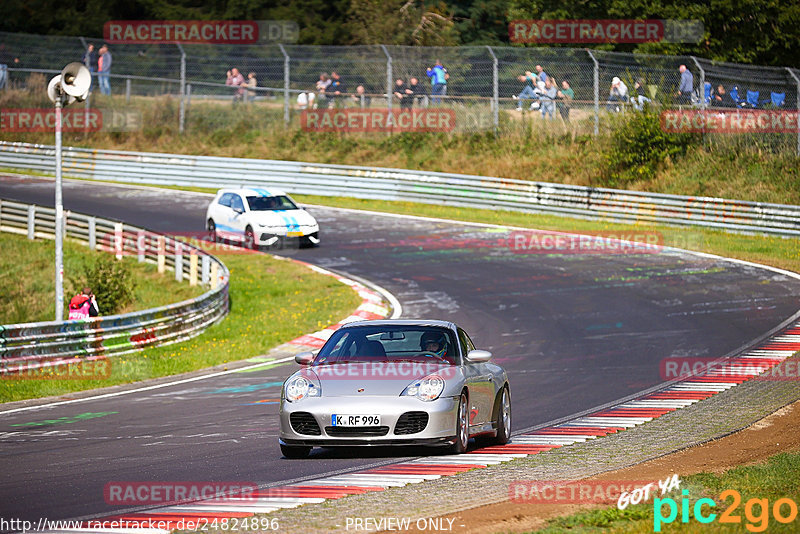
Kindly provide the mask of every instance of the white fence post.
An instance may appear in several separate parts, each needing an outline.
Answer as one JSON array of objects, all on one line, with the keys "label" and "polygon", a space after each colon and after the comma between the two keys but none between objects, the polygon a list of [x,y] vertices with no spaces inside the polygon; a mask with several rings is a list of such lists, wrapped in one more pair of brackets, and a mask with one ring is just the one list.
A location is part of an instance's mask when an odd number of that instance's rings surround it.
[{"label": "white fence post", "polygon": [[137,258],[140,263],[145,262],[146,241],[147,237],[144,230],[138,230],[137,235]]},{"label": "white fence post", "polygon": [[180,242],[174,241],[175,253],[174,261],[175,279],[176,281],[181,282],[183,277],[183,261],[182,246]]},{"label": "white fence post", "polygon": [[27,231],[27,236],[29,240],[34,240],[35,236],[35,206],[29,204],[28,208]]},{"label": "white fence post", "polygon": [[122,260],[123,244],[123,223],[114,223],[114,248],[115,256],[117,260]]},{"label": "white fence post", "polygon": [[210,272],[210,259],[208,255],[203,255],[201,262],[201,282],[204,286],[209,284]]},{"label": "white fence post", "polygon": [[88,243],[90,250],[95,251],[97,247],[96,234],[96,219],[93,215],[87,218],[88,226]]}]

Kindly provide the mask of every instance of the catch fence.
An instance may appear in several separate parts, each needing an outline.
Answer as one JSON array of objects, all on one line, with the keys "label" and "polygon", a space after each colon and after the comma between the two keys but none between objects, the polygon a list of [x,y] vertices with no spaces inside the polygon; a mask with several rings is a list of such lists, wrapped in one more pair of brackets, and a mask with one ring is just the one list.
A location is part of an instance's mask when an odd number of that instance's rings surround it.
[{"label": "catch fence", "polygon": [[[501,130],[518,122],[518,107],[529,113],[531,107],[553,111],[553,120],[583,126],[597,134],[602,118],[618,112],[634,111],[631,98],[619,105],[609,99],[612,80],[620,77],[630,97],[637,95],[636,83],[641,84],[641,92],[654,106],[704,108],[718,104],[722,107],[790,110],[800,112],[800,70],[717,62],[695,57],[622,53],[574,48],[543,48],[512,46],[419,47],[379,45],[346,46],[183,44],[118,44],[111,47],[113,62],[110,76],[113,99],[170,96],[178,102],[171,116],[181,132],[224,124],[231,108],[218,108],[219,117],[211,120],[196,107],[201,103],[242,101],[262,126],[298,124],[304,106],[297,101],[301,93],[318,94],[315,85],[322,73],[339,73],[342,95],[327,98],[326,106],[345,108],[397,109],[401,103],[395,95],[397,78],[409,86],[412,76],[420,81],[414,107],[444,106],[454,109],[456,131]],[[46,36],[0,32],[0,43],[4,44],[6,71],[0,74],[0,87],[27,88],[32,74],[55,75],[69,61],[81,61],[87,45],[101,40],[82,37]],[[573,101],[559,99],[554,107],[543,101],[515,101],[524,86],[518,77],[540,65],[561,90],[565,80],[575,93]],[[432,93],[427,70],[439,59],[450,75],[440,102]],[[258,86],[244,91],[226,85],[226,72],[235,67],[245,76],[253,72]],[[693,91],[690,103],[675,100],[680,81],[679,65],[685,65],[693,76]],[[783,146],[800,152],[800,126],[797,133],[782,133]],[[95,90],[85,106],[108,103],[109,98]],[[725,90],[723,102],[715,99],[719,85]],[[318,97],[315,106],[325,101]]]}]

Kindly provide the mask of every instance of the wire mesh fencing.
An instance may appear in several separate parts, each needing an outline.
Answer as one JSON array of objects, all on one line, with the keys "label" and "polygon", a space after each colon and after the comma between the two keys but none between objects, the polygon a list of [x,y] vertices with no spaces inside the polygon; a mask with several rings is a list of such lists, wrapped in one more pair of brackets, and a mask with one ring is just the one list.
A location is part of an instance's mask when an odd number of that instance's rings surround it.
[{"label": "wire mesh fencing", "polygon": [[[492,131],[501,132],[523,122],[543,127],[598,133],[600,125],[609,115],[639,111],[646,105],[659,111],[671,109],[749,111],[756,110],[794,112],[794,122],[780,131],[746,132],[739,136],[726,136],[710,128],[702,132],[710,142],[736,137],[735,143],[761,143],[774,149],[800,151],[800,130],[796,116],[800,111],[800,70],[716,62],[691,56],[635,54],[573,48],[554,48],[469,46],[459,47],[257,45],[196,44],[116,44],[111,47],[110,95],[96,91],[98,78],[93,78],[93,104],[113,105],[160,106],[162,123],[176,126],[182,132],[237,124],[245,128],[300,127],[329,122],[333,131],[430,131],[427,123],[420,129],[421,116],[434,116],[425,110],[437,110],[439,121],[448,125],[435,131],[466,132]],[[69,61],[83,61],[88,44],[101,45],[99,38],[45,36],[0,32],[0,89],[39,89]],[[408,128],[398,124],[396,113],[410,116]],[[247,86],[228,76],[236,68]]]}]

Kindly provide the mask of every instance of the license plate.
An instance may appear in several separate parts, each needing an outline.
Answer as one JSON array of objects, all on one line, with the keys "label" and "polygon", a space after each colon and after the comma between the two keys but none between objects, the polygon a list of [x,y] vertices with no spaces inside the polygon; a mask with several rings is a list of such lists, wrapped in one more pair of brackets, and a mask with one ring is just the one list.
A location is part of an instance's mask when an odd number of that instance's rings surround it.
[{"label": "license plate", "polygon": [[380,426],[380,415],[362,415],[340,414],[333,414],[331,417],[331,425],[339,427],[355,427]]},{"label": "license plate", "polygon": [[300,231],[290,231],[285,234],[289,237],[300,237],[304,234]]}]

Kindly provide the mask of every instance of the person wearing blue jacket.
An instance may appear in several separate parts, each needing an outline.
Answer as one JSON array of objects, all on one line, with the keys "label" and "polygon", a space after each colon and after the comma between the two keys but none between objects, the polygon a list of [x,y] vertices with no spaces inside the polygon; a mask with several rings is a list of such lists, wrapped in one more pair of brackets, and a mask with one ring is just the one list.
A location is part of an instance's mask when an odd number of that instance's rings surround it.
[{"label": "person wearing blue jacket", "polygon": [[449,76],[447,69],[443,67],[441,61],[437,59],[433,68],[427,68],[426,72],[427,76],[431,79],[432,87],[431,93],[432,97],[431,101],[434,105],[442,103],[440,96],[446,95],[447,83]]}]

